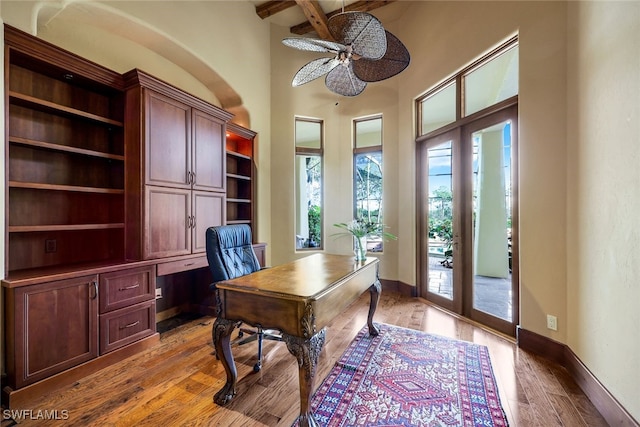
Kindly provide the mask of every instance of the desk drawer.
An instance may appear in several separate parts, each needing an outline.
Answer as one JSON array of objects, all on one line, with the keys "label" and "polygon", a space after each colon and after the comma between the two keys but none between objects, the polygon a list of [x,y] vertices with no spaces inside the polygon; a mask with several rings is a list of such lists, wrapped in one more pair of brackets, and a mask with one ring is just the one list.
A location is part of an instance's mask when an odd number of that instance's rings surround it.
[{"label": "desk drawer", "polygon": [[155,277],[152,266],[128,269],[111,272],[100,275],[100,289],[99,293],[100,307],[100,313],[102,314],[155,298]]},{"label": "desk drawer", "polygon": [[174,261],[157,264],[157,275],[160,276],[176,273],[184,271],[192,270],[204,267],[208,267],[208,262],[206,256],[201,257],[184,259],[179,261]]},{"label": "desk drawer", "polygon": [[155,314],[155,300],[140,303],[133,306],[113,311],[106,314],[100,315],[100,354],[104,354],[148,336],[153,335],[156,331]]}]

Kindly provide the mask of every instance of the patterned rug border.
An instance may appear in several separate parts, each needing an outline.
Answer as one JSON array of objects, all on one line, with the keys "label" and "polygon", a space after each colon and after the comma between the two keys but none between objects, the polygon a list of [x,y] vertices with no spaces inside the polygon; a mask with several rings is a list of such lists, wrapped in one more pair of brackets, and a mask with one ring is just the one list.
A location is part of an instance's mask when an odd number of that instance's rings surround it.
[{"label": "patterned rug border", "polygon": [[[314,417],[320,426],[341,427],[354,425],[371,426],[420,426],[424,425],[447,426],[485,426],[506,427],[508,423],[500,399],[488,349],[484,345],[384,323],[375,322],[381,333],[376,337],[370,337],[366,324],[357,334],[313,395],[311,404]],[[386,376],[380,367],[371,364],[373,358],[381,354],[382,348],[411,367],[428,367],[427,363],[434,363],[435,369],[442,368],[438,359],[448,355],[444,350],[429,351],[422,346],[426,342],[438,344],[441,348],[456,353],[456,377],[458,384],[436,385],[407,371],[405,376],[401,371]],[[392,405],[386,400],[384,410],[395,411],[406,416],[397,415],[393,424],[376,422],[369,424],[365,422],[373,413],[366,405],[357,405],[350,409],[356,398],[371,405],[377,396],[367,390],[360,390],[365,380],[384,390],[386,395],[398,397],[398,402],[390,398]],[[420,421],[410,421],[409,418],[419,420],[427,416],[437,419],[435,424],[426,424]],[[392,335],[394,331],[403,336],[402,343],[395,343]],[[458,385],[454,395],[445,389]],[[428,399],[429,405],[423,404]]]}]

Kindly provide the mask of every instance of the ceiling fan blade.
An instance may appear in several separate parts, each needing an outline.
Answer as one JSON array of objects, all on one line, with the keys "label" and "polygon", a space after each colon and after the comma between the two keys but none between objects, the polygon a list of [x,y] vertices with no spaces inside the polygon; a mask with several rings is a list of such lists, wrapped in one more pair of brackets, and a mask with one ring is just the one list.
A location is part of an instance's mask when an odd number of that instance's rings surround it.
[{"label": "ceiling fan blade", "polygon": [[350,63],[345,66],[343,65],[333,68],[327,75],[325,79],[325,83],[328,88],[335,93],[345,96],[355,96],[361,93],[365,89],[367,84],[361,80],[354,74]]},{"label": "ceiling fan blade", "polygon": [[308,63],[299,70],[294,77],[292,82],[292,86],[295,87],[302,85],[316,79],[329,72],[340,64],[335,58],[319,58]]},{"label": "ceiling fan blade", "polygon": [[394,76],[402,71],[409,65],[410,59],[410,55],[407,49],[399,39],[391,33],[386,30],[387,46],[387,50],[384,56],[378,60],[373,60],[361,58],[353,62],[353,70],[355,75],[360,79],[366,82],[374,82],[384,80]]},{"label": "ceiling fan blade", "polygon": [[364,12],[345,12],[334,15],[328,19],[328,28],[335,40],[344,45],[351,45],[354,53],[362,57],[370,59],[380,59],[385,53],[387,48],[385,31],[380,21],[372,15]]},{"label": "ceiling fan blade", "polygon": [[345,48],[345,46],[335,42],[319,39],[303,38],[294,37],[282,39],[282,43],[287,46],[306,51],[327,52],[331,52],[336,53]]}]

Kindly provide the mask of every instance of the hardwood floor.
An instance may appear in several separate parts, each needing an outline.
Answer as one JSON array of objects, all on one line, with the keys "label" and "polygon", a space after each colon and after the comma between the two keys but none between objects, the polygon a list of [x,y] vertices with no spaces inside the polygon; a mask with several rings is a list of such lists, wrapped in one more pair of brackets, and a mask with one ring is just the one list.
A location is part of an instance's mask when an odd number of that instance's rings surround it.
[{"label": "hardwood floor", "polygon": [[[299,413],[298,371],[296,362],[282,343],[265,340],[263,370],[257,374],[251,373],[257,352],[256,343],[233,348],[238,371],[238,395],[226,408],[213,404],[212,397],[225,382],[225,370],[214,357],[211,337],[212,317],[203,317],[163,333],[159,345],[85,378],[51,395],[44,396],[30,408],[35,415],[38,410],[57,411],[59,415],[69,414],[67,420],[55,422],[48,420],[23,420],[21,426],[60,425],[93,426],[290,426]],[[502,403],[511,426],[607,426],[606,422],[571,378],[564,368],[519,349],[513,341],[478,327],[434,307],[422,300],[383,291],[374,321],[406,327],[486,345],[489,349]],[[350,342],[365,323],[370,297],[367,292],[328,327],[326,342],[320,357],[316,380],[316,388]],[[2,427],[14,424],[5,420]]]}]

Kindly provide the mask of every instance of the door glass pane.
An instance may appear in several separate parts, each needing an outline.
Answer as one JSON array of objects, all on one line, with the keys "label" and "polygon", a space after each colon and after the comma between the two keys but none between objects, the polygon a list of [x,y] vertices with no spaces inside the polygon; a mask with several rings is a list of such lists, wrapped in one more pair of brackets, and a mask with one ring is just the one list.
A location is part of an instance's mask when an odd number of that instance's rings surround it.
[{"label": "door glass pane", "polygon": [[493,58],[479,67],[471,71],[463,77],[464,81],[464,103],[465,107],[464,114],[466,116],[518,94],[518,45]]},{"label": "door glass pane", "polygon": [[440,128],[456,120],[456,85],[455,82],[450,85],[437,92],[420,102],[421,114],[421,135],[423,135]]},{"label": "door glass pane", "polygon": [[472,136],[473,150],[473,308],[508,321],[512,322],[511,232],[511,126],[509,121],[474,132]]},{"label": "door glass pane", "polygon": [[428,247],[428,291],[449,299],[453,298],[453,217],[452,155],[452,140],[428,149],[428,220],[429,224]]}]

